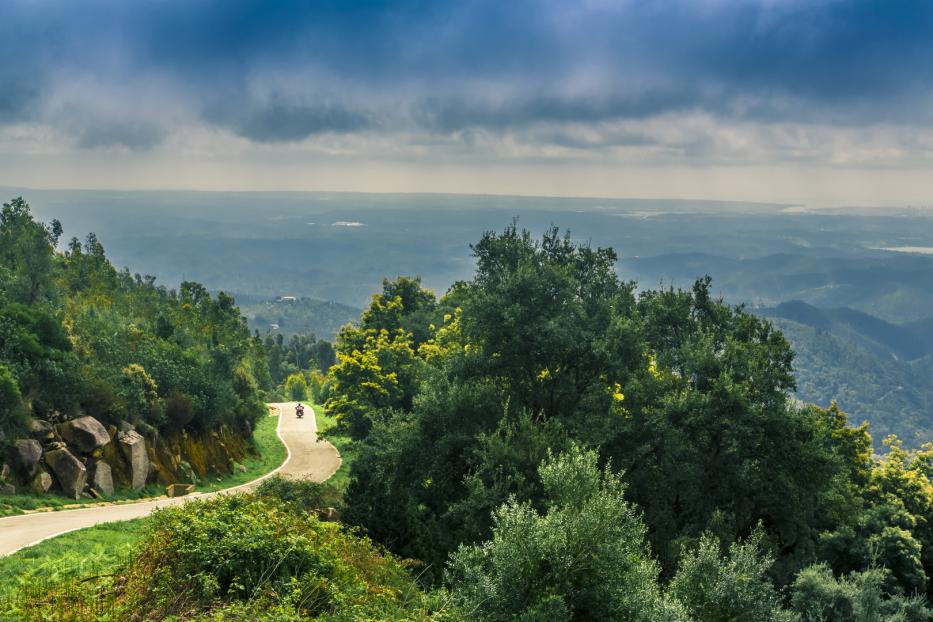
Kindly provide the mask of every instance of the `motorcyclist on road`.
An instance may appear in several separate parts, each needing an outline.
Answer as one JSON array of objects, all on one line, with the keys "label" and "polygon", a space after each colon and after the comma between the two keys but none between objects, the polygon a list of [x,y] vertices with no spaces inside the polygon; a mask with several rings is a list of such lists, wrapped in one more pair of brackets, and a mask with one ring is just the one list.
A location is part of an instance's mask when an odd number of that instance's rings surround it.
[{"label": "motorcyclist on road", "polygon": [[298,404],[295,409],[296,416],[300,419],[303,415],[304,413],[304,408],[303,404],[299,403]]}]

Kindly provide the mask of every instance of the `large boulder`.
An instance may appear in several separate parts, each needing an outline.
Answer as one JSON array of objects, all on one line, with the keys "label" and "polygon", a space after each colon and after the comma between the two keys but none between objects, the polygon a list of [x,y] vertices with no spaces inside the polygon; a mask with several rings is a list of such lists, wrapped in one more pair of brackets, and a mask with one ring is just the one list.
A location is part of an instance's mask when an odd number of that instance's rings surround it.
[{"label": "large boulder", "polygon": [[53,481],[51,475],[43,469],[39,469],[39,470],[34,477],[30,485],[31,489],[37,494],[44,494],[51,488]]},{"label": "large boulder", "polygon": [[102,496],[109,497],[114,494],[114,486],[111,468],[107,462],[101,460],[96,462],[92,463],[90,480],[92,489],[96,491]]},{"label": "large boulder", "polygon": [[119,445],[129,467],[130,473],[131,485],[134,490],[140,490],[145,486],[149,473],[149,460],[144,437],[134,430],[120,433],[118,437]]},{"label": "large boulder", "polygon": [[54,449],[45,453],[45,462],[53,471],[63,492],[74,499],[79,499],[87,481],[87,471],[84,465],[67,449]]},{"label": "large boulder", "polygon": [[102,447],[110,442],[110,437],[105,427],[96,419],[90,416],[84,416],[65,423],[60,426],[60,432],[62,437],[81,452],[90,453],[96,449]]},{"label": "large boulder", "polygon": [[31,478],[35,473],[42,455],[42,448],[39,442],[33,439],[20,439],[13,442],[9,449],[9,459],[17,473],[25,479]]},{"label": "large boulder", "polygon": [[54,436],[53,426],[48,421],[30,418],[28,424],[28,430],[31,436],[34,438],[42,440],[51,440]]},{"label": "large boulder", "polygon": [[11,496],[16,494],[16,487],[11,483],[0,483],[0,495],[4,495]]}]

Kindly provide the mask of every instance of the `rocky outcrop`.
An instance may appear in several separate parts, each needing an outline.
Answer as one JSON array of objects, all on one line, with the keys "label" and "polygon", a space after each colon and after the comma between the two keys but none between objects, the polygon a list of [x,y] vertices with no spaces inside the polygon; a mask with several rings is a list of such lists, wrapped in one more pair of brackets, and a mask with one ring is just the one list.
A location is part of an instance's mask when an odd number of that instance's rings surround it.
[{"label": "rocky outcrop", "polygon": [[28,425],[29,435],[36,439],[43,440],[52,440],[54,437],[54,431],[52,425],[47,421],[36,419],[30,419]]},{"label": "rocky outcrop", "polygon": [[145,485],[149,474],[150,466],[149,457],[147,451],[145,438],[133,429],[118,435],[119,445],[128,467],[130,484],[133,490],[141,490]]},{"label": "rocky outcrop", "polygon": [[111,468],[108,463],[102,460],[99,460],[92,463],[90,471],[90,487],[104,497],[112,497],[115,491]]},{"label": "rocky outcrop", "polygon": [[37,494],[43,494],[49,491],[53,484],[53,480],[50,474],[43,469],[40,469],[33,478],[30,484],[30,488]]},{"label": "rocky outcrop", "polygon": [[9,450],[9,458],[13,467],[19,475],[25,479],[30,479],[35,473],[42,455],[42,448],[39,442],[34,439],[20,439],[13,442]]},{"label": "rocky outcrop", "polygon": [[67,443],[75,447],[81,452],[90,453],[110,442],[110,436],[104,426],[94,417],[84,416],[60,425],[60,433]]},{"label": "rocky outcrop", "polygon": [[45,452],[45,461],[54,473],[59,484],[65,494],[75,499],[79,499],[84,490],[87,479],[87,471],[84,465],[67,449],[56,449]]},{"label": "rocky outcrop", "polygon": [[31,418],[28,425],[28,438],[18,439],[11,443],[0,473],[0,481],[5,491],[22,490],[42,494],[54,489],[60,489],[68,496],[78,499],[83,495],[97,498],[112,496],[117,489],[141,490],[147,483],[176,484],[196,484],[204,478],[245,469],[241,463],[249,451],[249,440],[244,431],[224,426],[205,432],[196,433],[183,430],[161,433],[151,426],[141,423],[137,427],[125,421],[105,426],[94,417],[84,416],[71,420],[62,413],[51,413],[47,420]]}]

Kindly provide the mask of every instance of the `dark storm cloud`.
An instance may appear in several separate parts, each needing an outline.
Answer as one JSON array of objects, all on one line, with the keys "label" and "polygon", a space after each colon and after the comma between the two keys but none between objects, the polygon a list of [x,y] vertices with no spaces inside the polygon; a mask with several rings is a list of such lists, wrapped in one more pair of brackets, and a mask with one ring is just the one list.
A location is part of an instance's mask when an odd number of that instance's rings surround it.
[{"label": "dark storm cloud", "polygon": [[[499,130],[539,124],[586,123],[696,111],[727,119],[864,124],[879,121],[929,123],[933,76],[933,3],[928,0],[710,0],[581,2],[515,0],[397,2],[214,0],[113,1],[7,0],[0,9],[0,123],[55,116],[48,104],[65,76],[82,75],[117,90],[153,76],[167,84],[163,96],[181,101],[198,122],[219,126],[256,142],[292,141],[323,133],[352,133],[408,126],[409,131],[450,132],[472,128]],[[102,122],[74,132],[83,147],[119,144],[139,149],[157,143],[163,133],[157,113],[147,112],[137,121]]]},{"label": "dark storm cloud", "polygon": [[150,123],[135,121],[111,121],[102,122],[88,122],[80,124],[74,131],[79,147],[87,149],[103,147],[122,147],[135,151],[147,150],[159,144],[164,137],[165,131],[157,125]]},{"label": "dark storm cloud", "polygon": [[369,118],[364,115],[339,105],[329,104],[302,105],[277,102],[245,109],[236,106],[229,109],[211,111],[205,116],[211,121],[225,125],[241,136],[257,142],[284,142],[300,140],[315,135],[330,132],[344,133],[362,130],[371,126]]}]

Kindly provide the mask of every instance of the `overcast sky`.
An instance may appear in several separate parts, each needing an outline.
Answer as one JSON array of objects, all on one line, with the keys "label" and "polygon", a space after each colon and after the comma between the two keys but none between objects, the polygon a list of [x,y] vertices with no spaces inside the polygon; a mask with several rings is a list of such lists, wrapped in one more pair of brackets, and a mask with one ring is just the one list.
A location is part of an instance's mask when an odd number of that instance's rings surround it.
[{"label": "overcast sky", "polygon": [[532,0],[390,2],[217,0],[0,0],[0,185],[45,187],[360,190],[745,199],[823,204],[933,203],[933,0]]}]

